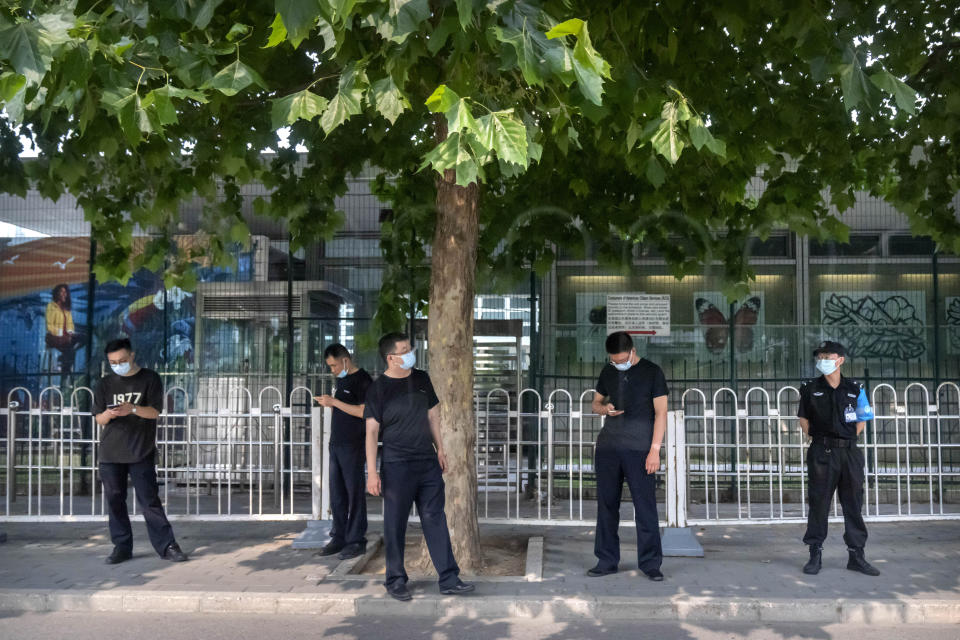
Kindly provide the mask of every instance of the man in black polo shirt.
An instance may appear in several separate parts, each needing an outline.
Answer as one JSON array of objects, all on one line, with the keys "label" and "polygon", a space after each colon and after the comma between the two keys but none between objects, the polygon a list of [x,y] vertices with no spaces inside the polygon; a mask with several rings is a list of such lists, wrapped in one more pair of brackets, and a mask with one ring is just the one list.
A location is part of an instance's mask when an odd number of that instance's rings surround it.
[{"label": "man in black polo shirt", "polygon": [[177,562],[188,559],[177,543],[160,500],[155,466],[157,419],[163,407],[164,397],[163,384],[157,372],[137,366],[129,339],[124,338],[111,341],[106,345],[105,353],[113,373],[102,378],[95,389],[93,407],[96,422],[100,425],[99,468],[109,515],[109,528],[114,549],[106,560],[106,564],[116,564],[132,558],[133,540],[127,505],[127,476],[132,480],[151,543],[161,558]]},{"label": "man in black polo shirt", "polygon": [[591,407],[595,413],[606,417],[595,447],[594,465],[597,481],[598,508],[595,551],[599,563],[587,572],[588,576],[597,577],[617,572],[620,556],[618,529],[623,481],[628,483],[635,509],[639,568],[652,581],[662,581],[662,553],[655,490],[655,474],[660,468],[660,450],[666,427],[668,389],[663,371],[655,364],[637,356],[632,339],[625,331],[609,334],[605,345],[611,361],[601,370]]},{"label": "man in black polo shirt", "polygon": [[845,528],[844,538],[849,554],[848,569],[873,576],[879,575],[879,571],[866,560],[864,554],[867,532],[861,512],[864,476],[864,455],[857,445],[857,438],[866,426],[866,420],[873,418],[863,385],[851,379],[843,377],[839,371],[846,358],[846,349],[839,343],[825,340],[813,352],[817,369],[822,375],[804,384],[800,390],[798,421],[802,430],[811,440],[807,453],[809,509],[807,530],[802,541],[809,546],[810,558],[802,570],[806,574],[815,575],[821,570],[822,545],[827,535],[828,516],[832,497],[837,491],[843,511]]},{"label": "man in black polo shirt", "polygon": [[318,553],[323,557],[339,552],[339,559],[347,559],[359,556],[365,551],[367,523],[364,483],[364,452],[365,432],[363,415],[366,392],[372,381],[368,373],[355,365],[348,350],[342,344],[331,344],[324,350],[324,360],[336,378],[334,396],[322,395],[314,398],[322,407],[332,407],[332,420],[329,447],[329,475],[330,501],[333,523],[330,542]]},{"label": "man in black polo shirt", "polygon": [[[409,337],[401,333],[389,333],[379,340],[379,352],[388,368],[368,389],[365,406],[366,430],[367,488],[373,496],[384,495],[384,540],[386,560],[385,585],[389,596],[405,602],[412,597],[406,585],[408,578],[404,566],[405,534],[411,507],[415,502],[429,553],[438,574],[441,594],[460,595],[474,591],[474,585],[459,580],[459,568],[454,558],[444,509],[445,497],[442,474],[446,466],[446,458],[440,432],[439,402],[427,372],[414,368],[416,358]],[[378,434],[382,431],[383,447],[381,467],[379,475],[376,466]]]}]

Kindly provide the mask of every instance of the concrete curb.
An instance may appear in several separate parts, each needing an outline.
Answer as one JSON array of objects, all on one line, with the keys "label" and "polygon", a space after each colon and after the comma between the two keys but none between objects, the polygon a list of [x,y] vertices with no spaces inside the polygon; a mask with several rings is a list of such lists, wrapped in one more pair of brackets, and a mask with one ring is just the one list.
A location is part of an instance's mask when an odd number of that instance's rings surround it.
[{"label": "concrete curb", "polygon": [[706,621],[854,623],[867,625],[926,624],[952,624],[960,622],[960,602],[949,600],[875,600],[871,601],[756,599],[679,596],[668,598],[594,597],[589,595],[548,597],[477,595],[456,598],[429,594],[415,596],[412,603],[399,603],[385,595],[360,594],[219,592],[120,590],[105,591],[0,589],[0,611],[25,611],[42,612],[63,611],[251,613],[383,617],[395,616],[544,619],[649,620]]}]

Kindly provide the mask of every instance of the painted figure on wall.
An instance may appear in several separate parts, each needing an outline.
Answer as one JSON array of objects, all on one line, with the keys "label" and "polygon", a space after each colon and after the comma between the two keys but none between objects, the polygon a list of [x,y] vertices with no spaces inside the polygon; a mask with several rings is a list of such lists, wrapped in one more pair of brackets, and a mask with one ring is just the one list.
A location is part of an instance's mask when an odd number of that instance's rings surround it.
[{"label": "painted figure on wall", "polygon": [[46,329],[45,342],[47,349],[59,351],[57,365],[62,374],[70,374],[74,366],[76,351],[83,346],[85,338],[81,332],[76,331],[72,314],[72,303],[69,286],[64,283],[59,283],[52,289],[52,301],[47,305],[45,313],[45,323]]}]

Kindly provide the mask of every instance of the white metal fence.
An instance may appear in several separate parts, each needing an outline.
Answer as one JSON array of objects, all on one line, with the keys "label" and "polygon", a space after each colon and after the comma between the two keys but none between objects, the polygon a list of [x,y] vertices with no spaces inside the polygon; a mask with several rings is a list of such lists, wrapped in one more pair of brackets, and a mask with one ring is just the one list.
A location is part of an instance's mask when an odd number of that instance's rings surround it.
[{"label": "white metal fence", "polygon": [[[158,424],[158,473],[162,498],[171,519],[311,519],[327,514],[325,439],[331,411],[312,406],[311,390],[298,386],[287,399],[274,387],[265,387],[255,395],[241,386],[203,388],[192,398],[180,387],[169,388]],[[791,386],[772,391],[755,386],[739,396],[729,389],[687,390],[668,416],[663,468],[658,484],[662,521],[674,527],[689,524],[799,522],[806,518],[806,444],[795,418],[799,391]],[[544,396],[529,388],[516,393],[497,388],[476,396],[478,511],[481,521],[580,525],[596,520],[593,447],[603,419],[591,412],[592,389],[576,394],[560,388]],[[0,476],[3,498],[0,520],[99,520],[106,517],[97,468],[99,429],[88,409],[93,392],[81,387],[65,399],[57,388],[46,388],[35,398],[23,388],[12,390],[0,415]],[[876,416],[860,438],[866,456],[864,513],[869,520],[960,518],[960,387],[946,382],[933,392],[916,383],[898,390],[884,383],[871,390]],[[624,499],[623,523],[633,521],[629,499]],[[381,513],[381,501],[370,499],[371,519]]]}]

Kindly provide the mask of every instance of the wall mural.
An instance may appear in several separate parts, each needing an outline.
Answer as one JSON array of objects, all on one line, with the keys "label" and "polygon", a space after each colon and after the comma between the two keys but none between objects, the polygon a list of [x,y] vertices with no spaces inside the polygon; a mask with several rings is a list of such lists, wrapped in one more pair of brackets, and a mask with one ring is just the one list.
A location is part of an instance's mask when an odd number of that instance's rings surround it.
[{"label": "wall mural", "polygon": [[[702,360],[722,359],[729,356],[730,344],[731,305],[720,291],[703,291],[694,293],[695,316],[700,335],[698,341],[698,358]],[[748,358],[762,355],[765,309],[763,292],[751,292],[748,296],[734,303],[732,313],[734,351],[738,358]]]},{"label": "wall mural", "polygon": [[[87,361],[88,330],[92,333],[92,372],[99,375],[102,350],[107,341],[122,336],[130,337],[134,344],[138,362],[146,366],[183,370],[192,367],[194,358],[195,296],[176,287],[165,288],[161,275],[141,268],[125,283],[111,282],[95,284],[92,322],[88,322],[89,304],[89,238],[49,237],[25,239],[0,239],[0,353],[0,393],[5,397],[8,388],[24,385],[36,392],[43,386],[65,384],[72,373],[85,373]],[[237,269],[224,269],[201,264],[195,267],[199,281],[236,281],[252,278],[252,255],[244,253],[239,255]],[[190,238],[180,241],[188,245]]]},{"label": "wall mural", "polygon": [[956,354],[960,353],[960,296],[949,296],[945,298],[946,310],[946,329],[948,345],[948,352],[952,354]]},{"label": "wall mural", "polygon": [[877,291],[873,292],[853,291],[821,292],[821,321],[827,336],[843,343],[851,355],[860,358],[889,358],[906,360],[920,357],[926,351],[925,328],[925,299],[923,291],[911,290],[896,291]]}]

